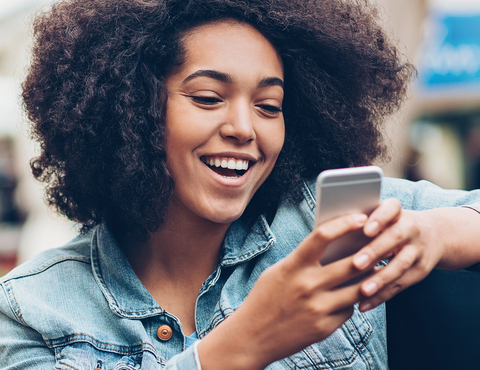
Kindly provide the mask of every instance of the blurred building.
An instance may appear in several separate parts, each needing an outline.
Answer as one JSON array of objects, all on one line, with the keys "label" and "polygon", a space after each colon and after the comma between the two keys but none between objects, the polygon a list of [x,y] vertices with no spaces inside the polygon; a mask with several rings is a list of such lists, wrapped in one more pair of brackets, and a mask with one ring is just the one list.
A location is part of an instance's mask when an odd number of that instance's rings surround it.
[{"label": "blurred building", "polygon": [[[422,43],[424,21],[428,13],[430,0],[371,0],[379,5],[384,26],[392,40],[406,57],[409,62],[416,64],[416,56]],[[401,110],[386,122],[385,136],[390,152],[390,160],[385,163],[378,163],[383,169],[385,174],[389,176],[399,177],[403,177],[405,172],[405,167],[409,161],[407,153],[409,152],[409,124],[417,117],[417,97],[415,91],[411,90]]]},{"label": "blurred building", "polygon": [[18,0],[12,1],[0,0],[0,276],[15,265],[27,259],[42,250],[62,245],[76,234],[75,225],[48,209],[44,203],[42,186],[34,180],[30,172],[29,161],[35,154],[35,147],[29,139],[28,125],[22,113],[20,99],[20,84],[23,79],[29,59],[28,53],[30,38],[32,14],[47,2],[40,0]]},{"label": "blurred building", "polygon": [[422,42],[417,54],[416,60],[419,71],[419,78],[414,87],[414,93],[417,98],[415,105],[415,118],[410,126],[410,158],[405,168],[405,176],[412,178],[426,178],[443,187],[472,189],[480,187],[480,2],[476,0],[431,0],[423,28]]}]

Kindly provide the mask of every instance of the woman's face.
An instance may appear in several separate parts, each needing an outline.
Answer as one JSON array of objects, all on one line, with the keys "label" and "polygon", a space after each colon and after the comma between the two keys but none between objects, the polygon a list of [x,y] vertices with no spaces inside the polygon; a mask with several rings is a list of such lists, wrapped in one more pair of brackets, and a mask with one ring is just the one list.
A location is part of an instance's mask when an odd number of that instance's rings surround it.
[{"label": "woman's face", "polygon": [[231,21],[207,24],[189,31],[183,39],[186,55],[182,68],[167,79],[168,97],[166,115],[167,139],[167,165],[175,185],[170,211],[180,211],[182,215],[198,217],[217,223],[229,223],[240,217],[254,194],[271,172],[284,142],[284,122],[282,110],[283,88],[283,67],[280,57],[272,45],[252,26]]}]

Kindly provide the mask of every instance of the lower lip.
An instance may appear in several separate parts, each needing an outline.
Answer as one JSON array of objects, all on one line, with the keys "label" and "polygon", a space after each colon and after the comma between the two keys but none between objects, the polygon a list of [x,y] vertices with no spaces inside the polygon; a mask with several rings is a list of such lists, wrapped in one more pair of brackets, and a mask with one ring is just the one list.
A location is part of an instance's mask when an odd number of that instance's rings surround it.
[{"label": "lower lip", "polygon": [[207,165],[202,161],[202,165],[203,164],[207,170],[210,177],[211,177],[218,183],[225,187],[235,188],[243,186],[247,181],[250,171],[253,166],[249,166],[248,170],[241,176],[237,177],[229,177],[223,176],[219,174],[214,171]]}]

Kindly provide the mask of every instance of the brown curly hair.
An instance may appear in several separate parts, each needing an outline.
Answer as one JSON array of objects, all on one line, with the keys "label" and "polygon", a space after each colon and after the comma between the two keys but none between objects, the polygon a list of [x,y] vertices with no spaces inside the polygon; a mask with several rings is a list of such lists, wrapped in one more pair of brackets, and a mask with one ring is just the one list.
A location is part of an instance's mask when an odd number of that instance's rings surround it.
[{"label": "brown curly hair", "polygon": [[174,185],[166,167],[164,112],[168,95],[163,82],[173,69],[181,66],[183,57],[182,36],[192,27],[226,18],[253,25],[275,46],[281,56],[285,70],[285,96],[283,108],[286,130],[285,145],[271,174],[255,195],[247,209],[247,214],[254,215],[276,207],[279,199],[298,200],[302,179],[314,177],[324,169],[368,164],[385,153],[381,132],[383,118],[398,108],[405,94],[407,83],[416,70],[404,61],[380,27],[376,10],[364,0],[63,0],[38,16],[34,24],[35,40],[32,63],[23,86],[24,104],[33,128],[34,137],[41,143],[41,154],[30,162],[34,176],[45,183],[48,202],[69,218],[82,224],[85,230],[108,218],[119,234],[141,237],[158,228],[164,219]]}]

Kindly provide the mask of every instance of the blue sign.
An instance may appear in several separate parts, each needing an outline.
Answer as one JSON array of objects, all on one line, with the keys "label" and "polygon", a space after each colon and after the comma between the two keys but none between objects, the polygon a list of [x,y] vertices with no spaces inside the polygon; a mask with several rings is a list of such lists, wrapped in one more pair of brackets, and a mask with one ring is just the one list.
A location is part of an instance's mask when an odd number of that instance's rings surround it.
[{"label": "blue sign", "polygon": [[419,68],[421,85],[426,90],[444,90],[450,88],[467,88],[476,87],[480,89],[480,15],[466,16],[444,16],[436,14],[431,17],[423,50]]}]

